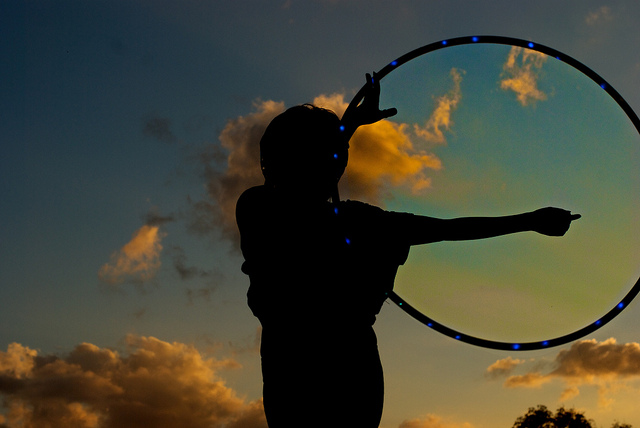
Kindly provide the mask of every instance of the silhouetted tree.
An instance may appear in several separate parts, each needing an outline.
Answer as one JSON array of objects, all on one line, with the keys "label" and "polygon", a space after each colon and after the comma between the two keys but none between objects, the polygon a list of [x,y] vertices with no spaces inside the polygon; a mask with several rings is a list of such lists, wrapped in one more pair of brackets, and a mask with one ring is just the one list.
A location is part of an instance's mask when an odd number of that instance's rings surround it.
[{"label": "silhouetted tree", "polygon": [[592,428],[592,421],[586,419],[586,417],[582,414],[577,412],[573,409],[566,410],[562,407],[557,410],[555,418],[555,428]]},{"label": "silhouetted tree", "polygon": [[566,410],[562,407],[558,409],[555,415],[544,405],[538,405],[538,408],[529,408],[527,413],[517,419],[512,428],[593,428],[592,421],[589,420],[582,414],[573,409]]},{"label": "silhouetted tree", "polygon": [[552,411],[549,411],[547,407],[539,404],[537,408],[530,407],[526,414],[517,418],[512,428],[550,428],[555,427]]},{"label": "silhouetted tree", "polygon": [[[532,407],[528,409],[527,413],[523,416],[518,417],[512,428],[594,428],[595,424],[592,420],[588,420],[583,414],[578,412],[574,409],[566,410],[563,406],[557,410],[555,416],[545,405],[538,405],[536,409]],[[625,423],[620,423],[616,421],[610,428],[632,428],[632,425]]]}]

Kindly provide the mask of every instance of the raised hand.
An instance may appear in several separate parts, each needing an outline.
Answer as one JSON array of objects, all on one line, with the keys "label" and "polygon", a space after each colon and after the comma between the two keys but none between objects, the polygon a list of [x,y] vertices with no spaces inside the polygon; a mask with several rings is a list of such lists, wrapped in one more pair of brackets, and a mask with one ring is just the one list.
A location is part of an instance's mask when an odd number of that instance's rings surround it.
[{"label": "raised hand", "polygon": [[376,72],[372,75],[367,72],[366,77],[367,82],[365,86],[364,96],[362,101],[358,106],[348,108],[344,114],[342,120],[343,125],[348,129],[355,131],[359,126],[374,123],[397,114],[397,109],[393,108],[382,110],[379,109],[380,87]]}]

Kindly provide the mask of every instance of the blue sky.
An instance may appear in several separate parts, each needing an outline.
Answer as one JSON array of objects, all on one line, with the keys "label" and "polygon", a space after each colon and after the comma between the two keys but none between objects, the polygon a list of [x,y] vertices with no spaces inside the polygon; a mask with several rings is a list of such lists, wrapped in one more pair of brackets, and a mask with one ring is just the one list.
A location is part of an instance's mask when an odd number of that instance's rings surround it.
[{"label": "blue sky", "polygon": [[[570,55],[596,71],[618,90],[636,112],[640,107],[640,57],[638,53],[640,6],[635,1],[443,2],[429,1],[365,2],[354,0],[301,1],[221,2],[5,2],[0,5],[0,126],[2,141],[0,152],[0,371],[24,385],[19,392],[2,390],[7,404],[0,412],[0,423],[15,427],[21,421],[39,422],[45,408],[57,421],[72,420],[79,426],[119,426],[99,410],[106,408],[126,421],[137,414],[123,402],[134,401],[157,413],[150,391],[161,397],[170,417],[193,426],[264,426],[260,414],[261,382],[256,342],[259,324],[245,305],[248,280],[242,273],[229,209],[239,188],[260,178],[257,163],[247,154],[269,118],[286,107],[314,100],[340,110],[363,84],[365,75],[412,49],[443,39],[476,34],[491,34],[535,41]],[[522,353],[487,350],[451,340],[425,328],[392,304],[385,305],[376,325],[387,380],[384,428],[479,427],[509,426],[534,405],[575,407],[604,427],[616,420],[640,426],[636,404],[639,396],[640,312],[636,301],[617,318],[584,340],[549,350]],[[476,165],[477,155],[489,159],[504,146],[487,147],[464,139],[474,128],[463,118],[473,114],[469,70],[460,83],[461,95],[445,144],[407,147],[392,124],[362,132],[361,142],[374,141],[370,146],[353,142],[352,160],[344,184],[357,196],[391,207],[428,210],[430,215],[497,214],[501,209],[520,210],[523,195],[489,202],[463,185],[482,178],[488,187],[524,178],[506,168],[522,170],[522,165],[501,160],[489,171]],[[638,187],[633,168],[638,151],[593,147],[583,155],[599,158],[598,168],[573,174],[570,189],[585,190],[579,198],[556,188],[549,203],[589,201],[613,206],[607,217],[637,220],[634,202],[609,192],[608,177],[629,177],[627,191]],[[432,260],[436,275],[465,278],[458,249],[445,248]],[[602,238],[611,249],[576,263],[601,273],[614,263],[619,246]],[[589,241],[581,233],[593,219],[585,215],[560,245],[570,248]],[[448,73],[426,94],[440,97],[456,89]],[[497,252],[522,247],[534,238],[486,244]],[[615,233],[630,238],[627,246],[634,248],[633,224],[622,223]],[[394,167],[368,159],[374,152],[394,155]],[[527,111],[541,111],[560,99],[559,92]],[[36,385],[47,385],[64,399],[54,403]],[[536,266],[513,266],[515,274],[539,275]],[[175,395],[181,396],[202,412],[186,412]],[[578,123],[581,110],[569,106],[566,120]],[[507,127],[490,126],[509,136],[515,133],[513,122]],[[567,299],[590,296],[572,287]],[[65,395],[54,389],[64,381],[72,393]],[[466,148],[474,144],[476,156],[470,160]],[[426,197],[411,194],[417,183]],[[638,251],[626,261],[633,269]],[[220,411],[211,410],[205,403],[216,402]],[[440,191],[447,182],[455,191]],[[606,353],[618,359],[597,359]]]},{"label": "blue sky", "polygon": [[[441,158],[441,168],[433,173],[431,186],[418,192],[398,192],[402,201],[400,209],[415,212],[439,212],[446,216],[483,213],[508,214],[551,204],[580,212],[584,218],[572,228],[577,231],[561,240],[542,239],[534,235],[458,245],[442,244],[414,250],[413,260],[404,267],[396,286],[398,293],[436,319],[452,327],[462,324],[486,338],[492,335],[513,340],[543,340],[571,332],[595,320],[618,303],[637,281],[637,239],[627,231],[637,229],[634,213],[638,206],[637,153],[639,134],[620,106],[595,82],[563,62],[540,53],[494,44],[473,44],[455,46],[427,54],[402,66],[382,80],[386,91],[382,103],[396,106],[400,112],[392,121],[407,123],[413,144]],[[481,331],[491,323],[491,331]]]}]

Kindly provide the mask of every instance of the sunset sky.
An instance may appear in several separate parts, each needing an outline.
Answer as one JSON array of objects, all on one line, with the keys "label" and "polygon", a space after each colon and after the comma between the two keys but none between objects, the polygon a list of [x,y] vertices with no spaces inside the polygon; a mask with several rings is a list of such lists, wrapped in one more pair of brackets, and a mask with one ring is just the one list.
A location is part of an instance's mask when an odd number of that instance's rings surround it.
[{"label": "sunset sky", "polygon": [[[47,420],[54,427],[263,427],[258,323],[246,305],[247,278],[242,272],[233,210],[240,191],[261,182],[256,145],[268,121],[288,107],[310,101],[341,113],[364,82],[364,76],[419,46],[460,36],[499,35],[534,41],[572,56],[598,73],[640,112],[639,2],[635,1],[435,1],[283,0],[222,2],[212,1],[0,2],[0,252],[0,427],[41,426]],[[398,292],[414,293],[428,315],[479,335],[508,340],[546,339],[597,319],[623,297],[640,275],[638,231],[640,137],[599,87],[561,62],[527,50],[495,49],[475,45],[441,50],[391,73],[382,80],[382,107],[398,107],[399,116],[360,130],[352,140],[349,165],[341,187],[342,195],[393,209],[437,216],[512,214],[554,204],[584,215],[562,239],[525,234],[481,243],[442,244],[416,249],[398,275]],[[618,421],[640,427],[640,305],[635,301],[613,321],[591,335],[562,347],[529,352],[506,352],[475,347],[444,336],[417,322],[392,303],[385,304],[376,324],[387,386],[382,428],[507,428],[531,406],[573,407],[604,428]]]}]

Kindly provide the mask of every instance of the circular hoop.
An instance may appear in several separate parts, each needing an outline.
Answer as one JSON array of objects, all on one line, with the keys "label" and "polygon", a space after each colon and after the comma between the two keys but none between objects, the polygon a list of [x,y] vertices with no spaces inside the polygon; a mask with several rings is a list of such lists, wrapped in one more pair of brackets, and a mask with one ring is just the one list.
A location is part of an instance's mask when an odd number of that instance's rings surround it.
[{"label": "circular hoop", "polygon": [[[636,130],[640,133],[640,120],[633,110],[617,91],[600,76],[592,70],[577,60],[554,49],[533,42],[515,38],[496,36],[469,36],[448,39],[426,45],[410,52],[390,62],[377,72],[377,78],[381,80],[394,70],[415,58],[431,52],[449,47],[474,44],[494,44],[515,46],[533,50],[552,57],[571,66],[592,80],[611,96],[622,109],[631,121]],[[562,345],[580,338],[597,330],[609,322],[625,309],[640,291],[640,277],[623,299],[607,312],[593,322],[571,333],[546,340],[519,343],[490,340],[468,335],[437,322],[416,309],[392,290],[387,297],[408,314],[431,329],[457,340],[474,345],[493,349],[522,351],[548,348]],[[350,103],[350,107],[355,107],[362,101],[367,85],[364,85],[358,92]]]}]

